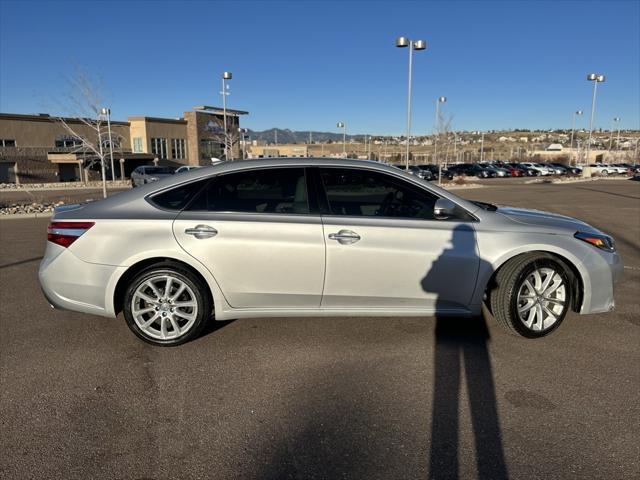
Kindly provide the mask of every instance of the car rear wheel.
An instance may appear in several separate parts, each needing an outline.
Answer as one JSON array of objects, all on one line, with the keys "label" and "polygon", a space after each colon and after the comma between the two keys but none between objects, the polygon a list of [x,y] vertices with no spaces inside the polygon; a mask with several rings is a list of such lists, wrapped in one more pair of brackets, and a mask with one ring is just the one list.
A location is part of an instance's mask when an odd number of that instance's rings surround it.
[{"label": "car rear wheel", "polygon": [[521,255],[511,260],[500,269],[496,277],[494,289],[490,294],[490,308],[498,323],[512,333],[528,338],[539,338],[551,333],[561,324],[567,314],[571,299],[571,287],[572,283],[568,274],[569,269],[557,258],[543,253]]},{"label": "car rear wheel", "polygon": [[162,346],[172,346],[179,345],[195,338],[199,335],[209,318],[212,311],[212,302],[205,286],[199,278],[188,270],[175,265],[158,265],[145,270],[133,278],[126,291],[123,310],[126,321],[130,329],[141,339],[152,344]]}]

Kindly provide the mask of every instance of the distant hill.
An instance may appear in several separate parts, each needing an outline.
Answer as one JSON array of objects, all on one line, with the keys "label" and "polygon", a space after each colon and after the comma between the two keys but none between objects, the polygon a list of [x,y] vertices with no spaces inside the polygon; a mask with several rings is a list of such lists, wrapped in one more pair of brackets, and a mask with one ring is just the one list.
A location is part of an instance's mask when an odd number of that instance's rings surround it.
[{"label": "distant hill", "polygon": [[[308,143],[309,139],[309,131],[295,131],[288,129],[274,128],[262,131],[247,130],[251,140],[256,140],[267,143],[275,143],[276,139],[276,131],[277,133],[277,142],[281,144],[294,143]],[[323,132],[311,131],[312,141],[317,142],[342,142],[344,136],[340,133],[330,132]],[[362,141],[364,135],[347,135],[347,141],[352,139],[356,141]]]}]

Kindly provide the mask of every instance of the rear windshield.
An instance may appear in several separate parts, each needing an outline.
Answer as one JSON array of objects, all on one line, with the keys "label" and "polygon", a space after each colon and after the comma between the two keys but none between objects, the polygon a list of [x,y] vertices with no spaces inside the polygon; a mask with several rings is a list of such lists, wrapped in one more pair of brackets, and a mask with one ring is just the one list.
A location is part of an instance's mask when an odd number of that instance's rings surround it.
[{"label": "rear windshield", "polygon": [[168,167],[146,167],[145,169],[145,173],[148,174],[170,174],[172,173],[172,169]]}]

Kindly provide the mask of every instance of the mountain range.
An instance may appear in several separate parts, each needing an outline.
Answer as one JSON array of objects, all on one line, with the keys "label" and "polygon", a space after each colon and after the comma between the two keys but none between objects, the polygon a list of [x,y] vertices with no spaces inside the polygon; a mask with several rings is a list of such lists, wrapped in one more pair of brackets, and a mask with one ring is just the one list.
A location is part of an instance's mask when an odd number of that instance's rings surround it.
[{"label": "mountain range", "polygon": [[[343,134],[334,132],[302,131],[295,131],[288,129],[273,128],[262,131],[256,131],[249,129],[247,133],[251,141],[255,140],[267,143],[276,143],[276,134],[277,136],[277,143],[283,144],[296,143],[308,143],[311,135],[312,142],[342,142],[343,138]],[[346,135],[347,141],[351,140],[362,141],[365,135]]]}]

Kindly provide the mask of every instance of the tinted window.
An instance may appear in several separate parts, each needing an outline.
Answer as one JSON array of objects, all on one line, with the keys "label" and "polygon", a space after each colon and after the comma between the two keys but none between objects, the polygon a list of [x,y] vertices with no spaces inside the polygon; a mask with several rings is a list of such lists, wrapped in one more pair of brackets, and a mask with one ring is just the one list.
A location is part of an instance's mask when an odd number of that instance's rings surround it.
[{"label": "tinted window", "polygon": [[437,197],[432,194],[391,176],[376,172],[363,170],[337,169],[321,169],[321,175],[328,201],[331,214],[336,215],[402,218],[433,219],[433,208]]},{"label": "tinted window", "polygon": [[284,214],[308,214],[309,210],[304,168],[273,168],[275,169],[254,170],[222,175],[215,178],[189,208],[191,210],[203,210],[223,212],[269,213]]},{"label": "tinted window", "polygon": [[198,181],[179,186],[155,195],[150,198],[152,203],[164,209],[173,210],[182,210],[189,202],[202,188],[208,181],[208,179]]},{"label": "tinted window", "polygon": [[172,173],[172,169],[168,167],[146,167],[145,169],[145,173],[148,174],[170,174]]}]

